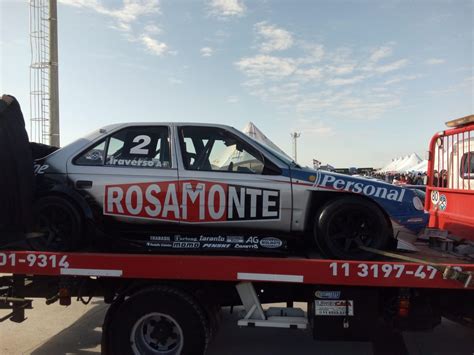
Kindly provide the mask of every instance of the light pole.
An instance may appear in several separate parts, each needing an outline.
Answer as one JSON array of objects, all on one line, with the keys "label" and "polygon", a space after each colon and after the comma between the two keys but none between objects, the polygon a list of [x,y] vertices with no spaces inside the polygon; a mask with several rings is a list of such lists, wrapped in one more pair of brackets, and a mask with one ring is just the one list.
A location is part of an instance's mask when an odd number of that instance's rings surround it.
[{"label": "light pole", "polygon": [[297,140],[301,135],[302,134],[298,132],[297,132],[290,133],[290,134],[293,140],[293,157],[295,162],[297,162]]}]

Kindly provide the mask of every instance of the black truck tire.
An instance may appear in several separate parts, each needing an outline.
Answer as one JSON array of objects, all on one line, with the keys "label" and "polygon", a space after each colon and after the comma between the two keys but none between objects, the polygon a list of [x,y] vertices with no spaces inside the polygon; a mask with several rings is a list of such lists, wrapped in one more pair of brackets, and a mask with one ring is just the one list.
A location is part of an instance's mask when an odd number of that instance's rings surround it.
[{"label": "black truck tire", "polygon": [[104,329],[102,344],[106,346],[106,354],[122,355],[137,354],[166,354],[197,355],[204,354],[210,338],[210,326],[203,309],[192,296],[176,288],[168,286],[156,286],[144,289],[128,297],[120,304],[109,318]]},{"label": "black truck tire", "polygon": [[320,251],[327,257],[339,259],[357,259],[368,260],[376,258],[375,254],[358,248],[361,245],[377,249],[386,249],[390,245],[393,238],[391,230],[383,213],[377,205],[360,197],[350,196],[345,196],[327,202],[317,213],[314,223],[314,235],[315,241]]},{"label": "black truck tire", "polygon": [[27,241],[33,250],[42,251],[71,251],[79,249],[82,239],[83,224],[81,215],[76,206],[65,198],[57,196],[47,196],[39,199],[35,206],[40,232],[44,235],[28,237]]}]

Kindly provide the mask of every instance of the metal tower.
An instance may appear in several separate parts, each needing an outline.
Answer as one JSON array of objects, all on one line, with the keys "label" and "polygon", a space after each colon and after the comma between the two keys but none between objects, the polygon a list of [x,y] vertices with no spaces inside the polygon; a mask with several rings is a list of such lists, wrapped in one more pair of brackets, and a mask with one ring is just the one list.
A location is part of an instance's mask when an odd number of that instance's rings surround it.
[{"label": "metal tower", "polygon": [[59,106],[58,83],[58,55],[57,32],[57,5],[56,0],[30,0],[30,36],[31,54],[30,77],[30,124],[31,140],[41,143],[48,144],[59,147],[60,143],[59,136]]}]

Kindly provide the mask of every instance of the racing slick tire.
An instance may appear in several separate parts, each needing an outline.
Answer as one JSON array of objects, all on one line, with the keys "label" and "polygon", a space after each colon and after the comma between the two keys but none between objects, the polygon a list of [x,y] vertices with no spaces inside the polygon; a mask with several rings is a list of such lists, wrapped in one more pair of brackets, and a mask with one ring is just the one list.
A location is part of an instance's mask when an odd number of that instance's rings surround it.
[{"label": "racing slick tire", "polygon": [[321,253],[330,258],[368,260],[373,259],[377,256],[373,253],[359,249],[360,245],[377,249],[386,249],[390,245],[393,238],[391,230],[383,213],[374,203],[361,198],[350,196],[347,196],[328,201],[317,213],[314,225],[314,235],[315,241]]},{"label": "racing slick tire", "polygon": [[109,322],[103,341],[106,345],[106,353],[115,355],[144,354],[170,354],[192,355],[204,354],[210,337],[210,327],[204,311],[194,298],[178,289],[167,286],[156,286],[138,292],[125,299],[116,310]]},{"label": "racing slick tire", "polygon": [[66,199],[58,196],[46,196],[38,200],[35,207],[40,231],[42,235],[38,237],[32,237],[27,239],[28,243],[34,250],[41,251],[70,251],[77,250],[81,244],[83,226],[81,215],[75,206]]}]

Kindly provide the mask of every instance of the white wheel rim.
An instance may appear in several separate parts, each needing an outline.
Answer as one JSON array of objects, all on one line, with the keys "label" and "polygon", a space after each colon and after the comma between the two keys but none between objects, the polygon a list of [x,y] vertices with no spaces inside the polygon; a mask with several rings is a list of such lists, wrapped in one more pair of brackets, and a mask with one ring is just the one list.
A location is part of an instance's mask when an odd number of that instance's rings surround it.
[{"label": "white wheel rim", "polygon": [[145,315],[136,321],[132,329],[130,337],[130,341],[133,353],[137,355],[156,354],[177,355],[181,354],[184,342],[183,332],[177,321],[172,317],[164,313],[153,312]]}]

